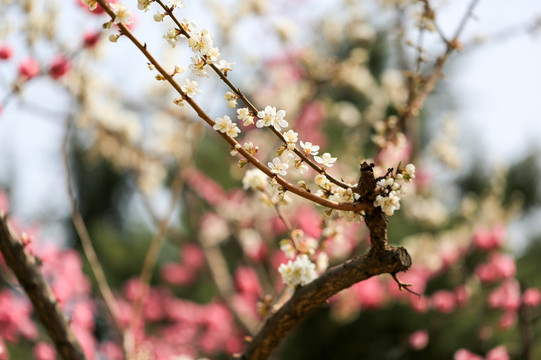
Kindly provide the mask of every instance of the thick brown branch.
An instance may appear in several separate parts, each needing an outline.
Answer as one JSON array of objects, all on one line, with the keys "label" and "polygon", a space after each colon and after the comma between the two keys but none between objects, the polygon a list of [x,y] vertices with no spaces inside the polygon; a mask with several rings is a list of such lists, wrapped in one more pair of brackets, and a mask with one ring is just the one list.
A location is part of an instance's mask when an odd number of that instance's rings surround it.
[{"label": "thick brown branch", "polygon": [[270,317],[266,321],[263,327],[248,345],[244,353],[241,357],[242,360],[261,360],[267,358],[294,325],[300,321],[311,311],[317,307],[327,299],[338,292],[351,286],[356,283],[367,279],[373,276],[385,273],[394,273],[407,270],[411,265],[411,259],[405,248],[388,248],[380,250],[371,250],[367,255],[349,260],[344,263],[332,268],[317,279],[303,287],[299,288],[288,302]]},{"label": "thick brown branch", "polygon": [[76,338],[69,325],[68,320],[62,311],[51,289],[45,280],[40,270],[40,264],[38,259],[34,256],[28,253],[18,236],[8,223],[7,216],[0,211],[0,248],[6,263],[11,269],[29,297],[41,322],[48,332],[55,345],[57,351],[62,358],[66,360],[81,360],[86,358]]}]

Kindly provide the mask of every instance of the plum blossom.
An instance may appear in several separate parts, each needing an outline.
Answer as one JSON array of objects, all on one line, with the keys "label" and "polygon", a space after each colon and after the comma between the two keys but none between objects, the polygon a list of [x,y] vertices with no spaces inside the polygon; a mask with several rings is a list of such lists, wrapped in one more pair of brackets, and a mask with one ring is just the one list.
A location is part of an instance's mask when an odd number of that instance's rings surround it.
[{"label": "plum blossom", "polygon": [[294,150],[295,148],[295,144],[298,140],[298,133],[290,129],[287,132],[283,133],[284,138],[286,141],[288,150]]},{"label": "plum blossom", "polygon": [[119,3],[110,3],[109,5],[115,14],[114,23],[117,24],[129,25],[133,23],[133,21],[131,18],[131,13],[129,9],[125,6]]},{"label": "plum blossom", "polygon": [[186,95],[187,96],[191,98],[195,95],[201,94],[201,90],[198,87],[198,83],[195,81],[187,79],[185,79],[183,85],[181,85],[181,89]]},{"label": "plum blossom", "polygon": [[295,259],[295,261],[290,261],[286,264],[281,264],[278,269],[279,272],[282,278],[283,283],[290,287],[290,288],[294,288],[300,285],[305,285],[317,278],[316,266],[310,260],[306,254],[302,254]]},{"label": "plum blossom", "polygon": [[19,72],[20,76],[21,76],[27,80],[29,80],[37,76],[41,71],[40,65],[33,59],[31,58],[27,58],[20,61],[19,66]]},{"label": "plum blossom", "polygon": [[229,116],[225,115],[225,116],[221,118],[217,118],[216,121],[215,125],[213,127],[214,130],[219,131],[226,134],[231,137],[235,137],[241,132],[237,125],[230,120]]},{"label": "plum blossom", "polygon": [[265,174],[258,169],[251,169],[246,171],[242,181],[244,189],[252,189],[256,190],[264,187],[267,182],[266,181],[267,178]]},{"label": "plum blossom", "polygon": [[227,106],[230,108],[234,108],[237,106],[238,102],[238,95],[231,91],[228,91],[224,96],[224,98],[227,102]]},{"label": "plum blossom", "polygon": [[314,156],[318,154],[320,148],[318,145],[314,145],[310,142],[306,142],[300,141],[300,144],[302,149],[306,155],[312,155]]},{"label": "plum blossom", "polygon": [[486,355],[486,360],[508,360],[510,359],[509,355],[505,346],[501,345],[496,347],[489,351]]},{"label": "plum blossom", "polygon": [[425,330],[418,330],[411,334],[409,338],[409,343],[411,347],[415,350],[420,350],[424,349],[427,345],[429,341],[429,335],[427,331]]},{"label": "plum blossom", "polygon": [[7,44],[2,44],[4,45],[0,45],[0,60],[6,60],[10,59],[13,55],[14,51],[13,52],[13,47]]},{"label": "plum blossom", "polygon": [[280,158],[276,157],[271,161],[273,162],[268,162],[268,165],[272,172],[279,175],[284,176],[287,174],[287,170],[289,166],[287,163],[282,162]]},{"label": "plum blossom", "polygon": [[240,108],[242,109],[237,109],[237,119],[243,121],[243,125],[246,126],[253,124],[254,124],[254,118],[252,114],[248,108]]},{"label": "plum blossom", "polygon": [[320,157],[321,156],[316,156],[314,157],[315,161],[325,167],[332,167],[336,161],[337,159],[336,157],[332,157],[330,153],[325,153]]},{"label": "plum blossom", "polygon": [[538,289],[534,288],[529,288],[523,293],[522,297],[522,301],[526,306],[535,307],[539,306],[541,302],[541,293]]},{"label": "plum blossom", "polygon": [[287,113],[283,110],[276,111],[276,107],[266,106],[263,111],[259,111],[257,115],[260,120],[257,121],[256,125],[258,128],[267,127],[273,126],[276,131],[281,131],[282,128],[288,128],[288,122],[284,118]]}]

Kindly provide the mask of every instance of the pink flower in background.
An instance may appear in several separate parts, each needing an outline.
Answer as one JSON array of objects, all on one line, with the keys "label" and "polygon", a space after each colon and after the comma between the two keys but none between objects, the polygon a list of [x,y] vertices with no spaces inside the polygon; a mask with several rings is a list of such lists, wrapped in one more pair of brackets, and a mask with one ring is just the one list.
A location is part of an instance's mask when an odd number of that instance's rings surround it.
[{"label": "pink flower in background", "polygon": [[7,44],[2,44],[0,47],[0,60],[6,60],[10,59],[13,55],[14,51],[13,52],[13,47]]},{"label": "pink flower in background", "polygon": [[455,299],[456,297],[456,302],[458,307],[462,307],[466,305],[468,302],[470,298],[470,294],[468,289],[467,289],[465,285],[460,285],[454,289]]},{"label": "pink flower in background", "polygon": [[161,271],[161,275],[164,280],[168,283],[174,285],[189,285],[193,284],[196,278],[194,271],[183,264],[175,263],[170,263],[162,266]]},{"label": "pink flower in background", "polygon": [[317,212],[315,208],[311,206],[302,205],[297,208],[294,218],[292,222],[308,236],[312,237],[316,239],[321,236],[321,215]]},{"label": "pink flower in background", "polygon": [[237,290],[241,293],[256,297],[261,297],[263,292],[262,288],[259,281],[258,277],[255,271],[252,267],[242,266],[237,269],[235,273],[235,283]]},{"label": "pink flower in background", "polygon": [[384,302],[385,298],[385,287],[380,277],[373,277],[369,279],[356,284],[351,287],[352,291],[353,291],[360,303],[362,309],[376,309],[382,306]]},{"label": "pink flower in background", "polygon": [[486,355],[486,360],[510,360],[507,350],[505,346],[501,345],[496,347],[489,351]]},{"label": "pink flower in background", "polygon": [[427,345],[429,341],[429,335],[427,331],[425,330],[418,330],[410,335],[409,340],[410,347],[414,349],[415,350],[420,350],[424,349]]},{"label": "pink flower in background", "polygon": [[484,264],[480,264],[475,270],[475,274],[481,281],[485,283],[489,283],[504,279],[510,278],[515,275],[516,271],[516,266],[514,258],[508,255],[499,253],[493,253],[490,257],[488,262]]},{"label": "pink flower in background", "polygon": [[498,328],[501,330],[506,330],[512,327],[516,324],[517,319],[517,315],[516,311],[506,311],[500,318],[498,322]]},{"label": "pink flower in background", "polygon": [[521,300],[520,286],[516,280],[512,279],[506,281],[499,287],[491,292],[488,299],[489,305],[493,308],[499,308],[507,310],[511,310],[515,311],[519,308]]},{"label": "pink flower in background", "polygon": [[453,292],[445,290],[440,290],[433,294],[431,298],[431,304],[434,309],[440,312],[445,313],[450,313],[454,311],[457,305],[456,300],[455,294]]},{"label": "pink flower in background", "polygon": [[455,352],[453,359],[456,360],[485,360],[480,356],[469,351],[465,349],[460,349]]},{"label": "pink flower in background", "polygon": [[61,54],[57,54],[53,59],[50,65],[49,69],[49,73],[52,78],[56,80],[65,75],[71,68],[71,64],[70,60],[63,55]]},{"label": "pink flower in background", "polygon": [[84,33],[83,38],[83,43],[84,47],[89,48],[91,48],[95,46],[99,41],[101,37],[101,33],[99,32],[92,31],[88,31]]},{"label": "pink flower in background", "polygon": [[107,342],[103,342],[100,346],[100,351],[107,359],[112,360],[121,360],[123,359],[123,355],[122,350],[120,346],[110,341],[105,341]]},{"label": "pink flower in background", "polygon": [[55,360],[56,358],[56,352],[53,346],[47,343],[43,342],[38,342],[34,348],[33,352],[36,360]]},{"label": "pink flower in background", "polygon": [[526,306],[535,307],[539,306],[541,302],[541,293],[538,289],[534,288],[529,288],[523,293],[522,297],[522,301]]},{"label": "pink flower in background", "polygon": [[502,224],[494,226],[492,229],[480,228],[476,229],[474,235],[473,239],[473,243],[481,250],[488,251],[494,249],[500,248],[503,242],[503,239],[505,235],[505,228]]},{"label": "pink flower in background", "polygon": [[419,298],[412,296],[410,297],[409,298],[409,303],[413,310],[418,313],[424,313],[428,311],[430,306],[429,300],[428,300],[426,296],[423,296]]},{"label": "pink flower in background", "polygon": [[182,246],[181,252],[182,256],[183,264],[191,270],[196,271],[202,268],[205,264],[205,259],[204,254],[202,250],[199,246],[192,243],[187,243]]},{"label": "pink flower in background", "polygon": [[30,58],[26,58],[22,60],[21,60],[19,64],[19,75],[25,79],[25,80],[29,80],[35,77],[40,74],[41,70],[40,66],[34,59]]},{"label": "pink flower in background", "polygon": [[0,338],[7,340],[9,342],[17,342],[20,334],[29,339],[34,339],[38,336],[38,331],[34,323],[31,318],[32,307],[29,301],[26,297],[15,295],[11,290],[5,289],[0,292]]}]

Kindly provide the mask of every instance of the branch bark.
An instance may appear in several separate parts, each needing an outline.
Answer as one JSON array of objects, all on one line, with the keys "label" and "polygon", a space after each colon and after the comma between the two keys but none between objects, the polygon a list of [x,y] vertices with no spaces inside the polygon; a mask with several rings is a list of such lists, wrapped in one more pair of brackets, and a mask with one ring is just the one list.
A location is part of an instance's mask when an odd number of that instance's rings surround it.
[{"label": "branch bark", "polygon": [[265,360],[290,330],[311,311],[317,307],[327,299],[340,291],[349,287],[360,281],[366,280],[373,276],[385,273],[395,273],[408,270],[411,265],[411,258],[405,249],[401,247],[388,247],[384,249],[373,248],[364,256],[351,259],[331,269],[312,282],[298,289],[286,304],[266,320],[262,328],[249,344],[240,360]]},{"label": "branch bark", "polygon": [[66,360],[85,360],[86,358],[69,324],[68,320],[62,311],[51,289],[47,283],[40,270],[40,260],[28,252],[18,236],[8,222],[7,215],[0,211],[0,250],[4,257],[6,263],[11,269],[29,297],[32,303],[36,313],[41,322],[48,332],[55,345],[57,351],[62,358]]}]

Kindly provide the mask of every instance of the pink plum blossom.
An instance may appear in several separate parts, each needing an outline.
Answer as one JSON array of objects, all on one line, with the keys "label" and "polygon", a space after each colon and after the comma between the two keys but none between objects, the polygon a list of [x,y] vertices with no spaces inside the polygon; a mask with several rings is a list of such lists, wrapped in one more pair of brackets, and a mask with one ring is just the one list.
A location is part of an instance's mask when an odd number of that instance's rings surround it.
[{"label": "pink plum blossom", "polygon": [[13,52],[13,47],[7,44],[4,44],[0,45],[0,60],[6,60],[10,59],[13,55],[14,51]]},{"label": "pink plum blossom", "polygon": [[420,350],[424,349],[427,345],[429,341],[429,335],[427,331],[425,330],[418,330],[410,335],[409,340],[409,346],[415,350]]},{"label": "pink plum blossom", "polygon": [[26,80],[29,80],[37,76],[41,71],[40,65],[33,59],[28,57],[24,59],[19,62],[19,75]]},{"label": "pink plum blossom", "polygon": [[34,356],[36,360],[55,360],[56,358],[56,352],[53,346],[47,343],[43,342],[38,342],[34,348],[33,353],[34,351]]},{"label": "pink plum blossom", "polygon": [[63,55],[61,54],[57,54],[53,59],[49,67],[49,73],[52,78],[56,80],[60,78],[66,74],[71,68],[71,64],[70,60]]},{"label": "pink plum blossom", "polygon": [[496,347],[489,351],[486,355],[486,360],[509,360],[510,358],[507,351],[506,347],[502,345]]},{"label": "pink plum blossom", "polygon": [[460,349],[455,352],[453,359],[456,360],[485,360],[480,356],[469,351],[465,349]]},{"label": "pink plum blossom", "polygon": [[491,229],[481,228],[476,229],[474,234],[473,241],[474,245],[480,249],[484,251],[489,251],[495,249],[500,248],[503,242],[503,239],[505,235],[505,227],[500,224],[495,226]]},{"label": "pink plum blossom", "polygon": [[541,302],[541,292],[536,288],[529,288],[523,293],[522,297],[522,301],[526,306],[535,307],[539,306]]},{"label": "pink plum blossom", "polygon": [[440,312],[445,313],[450,313],[454,311],[457,305],[456,298],[455,294],[453,292],[445,290],[440,290],[432,295],[431,300],[432,308]]}]

